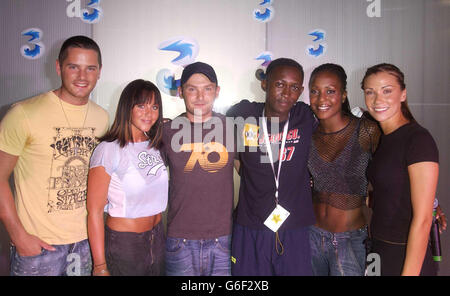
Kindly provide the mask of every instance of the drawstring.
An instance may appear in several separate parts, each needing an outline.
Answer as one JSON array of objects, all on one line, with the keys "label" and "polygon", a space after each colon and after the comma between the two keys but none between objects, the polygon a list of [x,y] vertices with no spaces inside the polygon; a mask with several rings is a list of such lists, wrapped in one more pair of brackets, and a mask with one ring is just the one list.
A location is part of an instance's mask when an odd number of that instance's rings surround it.
[{"label": "drawstring", "polygon": [[[284,248],[282,243],[279,237],[278,231],[274,234],[276,234],[276,250],[278,255],[283,255],[284,251]],[[279,244],[281,248],[281,252],[279,251],[278,244]]]}]

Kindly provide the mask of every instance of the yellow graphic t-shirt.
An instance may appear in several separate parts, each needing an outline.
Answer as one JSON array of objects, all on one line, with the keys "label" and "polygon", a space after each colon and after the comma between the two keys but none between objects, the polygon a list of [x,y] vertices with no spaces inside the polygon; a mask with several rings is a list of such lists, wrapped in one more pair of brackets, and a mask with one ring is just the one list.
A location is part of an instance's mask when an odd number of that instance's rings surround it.
[{"label": "yellow graphic t-shirt", "polygon": [[97,143],[96,137],[103,135],[107,130],[109,123],[107,112],[92,101],[82,106],[77,106],[66,103],[59,98],[51,91],[17,103],[9,111],[0,124],[0,150],[12,155],[20,156],[14,169],[15,199],[18,215],[26,231],[50,244],[67,244],[77,242],[87,238],[87,223],[86,200],[87,178],[90,156]]}]

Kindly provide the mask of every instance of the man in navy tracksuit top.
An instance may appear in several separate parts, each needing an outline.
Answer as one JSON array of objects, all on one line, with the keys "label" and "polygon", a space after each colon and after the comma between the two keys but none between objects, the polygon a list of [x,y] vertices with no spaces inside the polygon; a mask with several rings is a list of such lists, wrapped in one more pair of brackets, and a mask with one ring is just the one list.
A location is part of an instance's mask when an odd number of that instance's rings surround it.
[{"label": "man in navy tracksuit top", "polygon": [[[315,224],[311,195],[310,179],[307,165],[311,136],[317,124],[309,105],[297,101],[303,90],[303,67],[293,60],[282,58],[271,62],[266,71],[266,76],[261,85],[266,94],[265,103],[250,102],[245,100],[231,107],[226,116],[237,118],[242,117],[246,122],[237,127],[237,143],[244,146],[239,148],[239,157],[241,182],[232,238],[232,275],[312,275],[308,226]],[[271,146],[271,152],[265,147]]]}]

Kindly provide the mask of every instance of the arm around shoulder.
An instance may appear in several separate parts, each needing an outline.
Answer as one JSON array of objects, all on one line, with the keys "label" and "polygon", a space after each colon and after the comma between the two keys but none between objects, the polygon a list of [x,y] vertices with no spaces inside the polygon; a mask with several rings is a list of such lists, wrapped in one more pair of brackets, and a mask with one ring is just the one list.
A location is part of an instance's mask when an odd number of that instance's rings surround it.
[{"label": "arm around shoulder", "polygon": [[246,99],[243,99],[243,100],[231,106],[226,112],[226,116],[229,117],[237,117],[245,115],[249,108],[251,108],[252,104],[256,104],[253,102],[253,103]]}]

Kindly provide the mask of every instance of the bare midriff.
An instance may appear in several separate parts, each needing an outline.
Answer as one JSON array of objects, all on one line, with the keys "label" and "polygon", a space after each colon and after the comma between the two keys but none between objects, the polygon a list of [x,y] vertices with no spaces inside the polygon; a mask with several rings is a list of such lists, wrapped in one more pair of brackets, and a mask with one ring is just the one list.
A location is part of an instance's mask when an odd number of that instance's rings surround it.
[{"label": "bare midriff", "polygon": [[152,216],[136,218],[125,218],[113,217],[108,215],[106,221],[106,225],[111,229],[115,231],[122,232],[129,232],[140,233],[148,231],[153,229],[161,220],[162,216],[160,212],[159,214]]},{"label": "bare midriff", "polygon": [[365,205],[361,206],[361,207],[349,210],[344,210],[336,208],[328,204],[324,203],[314,203],[314,211],[316,219],[316,226],[330,232],[344,232],[359,229],[363,227],[367,224],[364,212]]}]

